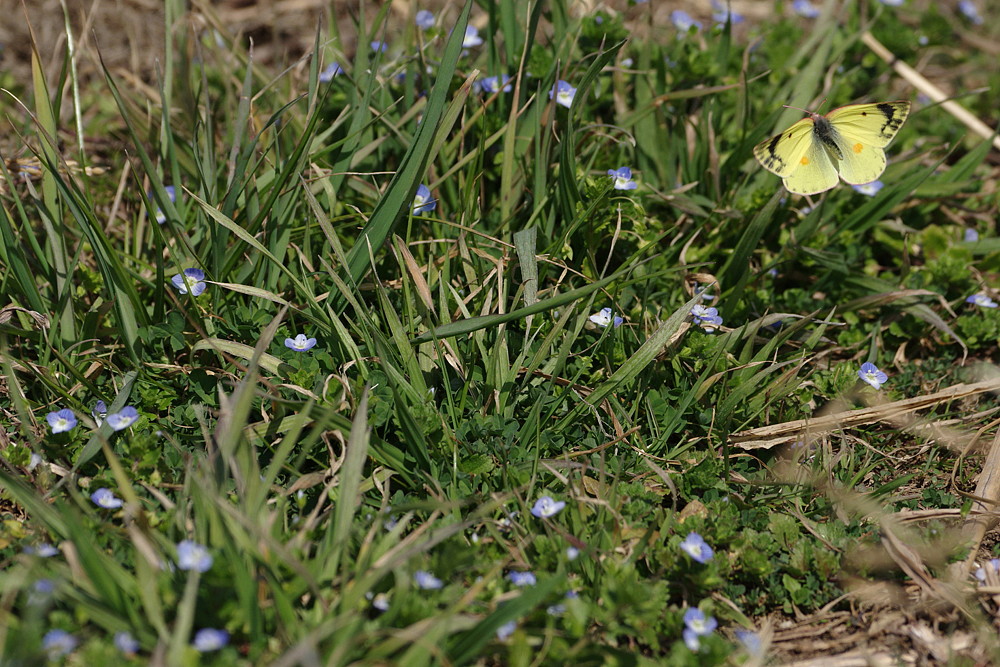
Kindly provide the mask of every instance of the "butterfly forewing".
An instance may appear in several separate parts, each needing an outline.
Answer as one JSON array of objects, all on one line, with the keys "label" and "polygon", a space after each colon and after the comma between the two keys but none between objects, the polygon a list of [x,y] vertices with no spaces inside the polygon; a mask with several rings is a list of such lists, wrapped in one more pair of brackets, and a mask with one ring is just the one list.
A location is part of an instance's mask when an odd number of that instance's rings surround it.
[{"label": "butterfly forewing", "polygon": [[880,147],[886,147],[892,140],[909,114],[910,104],[907,100],[883,103],[851,105],[832,110],[826,117],[837,130],[849,140]]},{"label": "butterfly forewing", "polygon": [[778,176],[785,177],[796,169],[812,143],[813,120],[809,118],[799,121],[783,132],[757,145],[754,149],[755,156],[763,167]]}]

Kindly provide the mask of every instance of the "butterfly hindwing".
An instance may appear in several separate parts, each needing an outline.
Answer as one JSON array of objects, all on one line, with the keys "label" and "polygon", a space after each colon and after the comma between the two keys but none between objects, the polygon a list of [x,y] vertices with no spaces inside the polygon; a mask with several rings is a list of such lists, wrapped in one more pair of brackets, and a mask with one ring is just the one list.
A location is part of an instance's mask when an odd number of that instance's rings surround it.
[{"label": "butterfly hindwing", "polygon": [[810,141],[806,151],[800,160],[797,168],[783,178],[783,182],[786,188],[791,192],[799,194],[814,194],[828,190],[834,187],[838,181],[838,171],[830,154],[819,141]]},{"label": "butterfly hindwing", "polygon": [[839,177],[849,184],[864,184],[875,180],[885,171],[886,159],[883,148],[890,143],[909,114],[910,104],[907,100],[878,103],[849,105],[835,109],[825,116],[813,115],[796,123],[784,132],[755,146],[754,153],[760,163],[768,170],[783,178],[786,188],[791,192],[799,194],[816,194],[836,186]]},{"label": "butterfly hindwing", "polygon": [[878,179],[884,171],[886,164],[885,153],[881,147],[851,139],[842,133],[840,133],[843,158],[838,162],[837,167],[841,177],[847,184],[858,185],[868,183]]}]

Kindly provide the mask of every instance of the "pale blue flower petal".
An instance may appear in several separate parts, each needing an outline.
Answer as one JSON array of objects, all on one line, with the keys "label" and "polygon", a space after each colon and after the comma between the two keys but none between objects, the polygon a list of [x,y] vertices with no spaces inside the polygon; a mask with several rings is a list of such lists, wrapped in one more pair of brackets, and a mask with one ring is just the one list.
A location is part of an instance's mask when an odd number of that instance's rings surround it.
[{"label": "pale blue flower petal", "polygon": [[114,634],[114,644],[119,651],[128,656],[136,654],[140,647],[139,643],[128,631],[122,631]]},{"label": "pale blue flower petal", "polygon": [[51,433],[56,434],[66,432],[74,428],[78,422],[72,410],[68,409],[64,409],[57,411],[46,414],[46,419],[51,429]]},{"label": "pale blue flower petal", "polygon": [[433,12],[426,10],[419,10],[415,16],[415,23],[420,29],[426,31],[433,27],[434,27],[436,21]]},{"label": "pale blue flower petal", "polygon": [[420,215],[431,212],[436,209],[437,202],[432,197],[429,188],[424,184],[420,184],[416,192],[413,202],[413,215]]},{"label": "pale blue flower petal", "polygon": [[714,552],[701,535],[695,532],[691,532],[680,545],[681,549],[687,553],[693,560],[703,564],[711,560],[714,556]]},{"label": "pale blue flower petal", "polygon": [[421,570],[414,573],[414,581],[418,588],[426,590],[432,590],[441,589],[443,586],[443,582],[432,574],[426,571]]},{"label": "pale blue flower petal", "polygon": [[54,629],[49,631],[43,636],[42,643],[42,649],[47,653],[50,660],[55,660],[72,652],[77,646],[79,642],[72,634],[60,629]]},{"label": "pale blue flower petal", "polygon": [[106,420],[109,425],[115,431],[120,431],[129,427],[139,419],[139,415],[135,407],[131,406],[125,406],[120,412],[107,415]]},{"label": "pale blue flower petal", "polygon": [[198,631],[195,635],[192,644],[195,649],[200,652],[207,652],[219,650],[228,644],[229,637],[229,633],[224,630],[209,628],[205,628]]},{"label": "pale blue flower petal", "polygon": [[123,501],[115,496],[111,490],[102,487],[98,489],[91,494],[91,498],[92,502],[100,507],[107,509],[116,509],[122,507]]},{"label": "pale blue flower petal", "polygon": [[196,542],[189,540],[183,540],[177,544],[177,567],[182,570],[192,570],[203,573],[210,569],[213,563],[213,558],[206,547]]},{"label": "pale blue flower petal", "polygon": [[876,389],[878,389],[887,381],[888,377],[885,373],[880,370],[872,363],[866,361],[858,372],[859,378],[864,382],[870,385]]},{"label": "pale blue flower petal", "polygon": [[551,497],[546,495],[539,498],[536,502],[531,510],[531,514],[539,518],[550,518],[562,510],[566,504],[564,501],[556,501]]}]

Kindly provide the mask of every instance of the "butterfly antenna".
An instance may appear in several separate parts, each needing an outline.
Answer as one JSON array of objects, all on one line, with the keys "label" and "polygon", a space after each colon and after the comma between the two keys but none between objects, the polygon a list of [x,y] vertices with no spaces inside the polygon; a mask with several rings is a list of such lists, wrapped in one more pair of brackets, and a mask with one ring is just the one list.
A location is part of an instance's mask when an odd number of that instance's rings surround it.
[{"label": "butterfly antenna", "polygon": [[[789,105],[783,105],[783,107],[798,110],[803,112],[811,116],[819,115],[816,112],[806,109]],[[823,98],[820,102],[818,106],[821,107],[825,104],[827,98]]]}]

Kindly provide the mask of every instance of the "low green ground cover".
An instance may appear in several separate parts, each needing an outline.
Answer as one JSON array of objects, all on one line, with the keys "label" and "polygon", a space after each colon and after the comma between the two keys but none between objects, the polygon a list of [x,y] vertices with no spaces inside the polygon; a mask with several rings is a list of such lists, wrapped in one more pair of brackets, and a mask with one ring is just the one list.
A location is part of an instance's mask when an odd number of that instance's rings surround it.
[{"label": "low green ground cover", "polygon": [[[836,506],[829,487],[863,492],[889,509],[964,506],[947,485],[955,455],[934,445],[915,470],[884,454],[911,446],[912,437],[860,432],[871,447],[809,442],[790,454],[803,474],[795,482],[773,476],[782,454],[733,448],[730,433],[805,417],[842,394],[899,399],[973,377],[960,360],[994,355],[1000,316],[987,291],[997,266],[996,195],[982,163],[990,147],[905,85],[858,40],[868,29],[904,61],[933,59],[959,72],[956,89],[996,84],[954,40],[983,27],[934,4],[852,3],[814,18],[803,4],[770,3],[766,19],[720,15],[701,24],[655,22],[646,6],[580,15],[566,3],[489,3],[400,25],[386,13],[359,29],[361,48],[348,60],[328,29],[317,32],[315,56],[287,69],[255,64],[243,39],[178,29],[182,2],[167,0],[168,42],[162,79],[143,96],[113,75],[81,83],[67,66],[60,79],[23,82],[3,109],[43,168],[7,161],[0,233],[0,425],[3,429],[0,642],[6,664],[333,664],[722,664],[757,660],[759,618],[815,612],[843,594],[844,555],[855,545],[879,541],[874,526]],[[914,110],[892,145],[881,187],[840,187],[809,199],[789,194],[753,160],[752,147],[803,114],[782,106],[810,107],[825,96],[831,104],[912,98]],[[90,174],[66,167],[64,156],[88,162],[87,144],[64,138],[78,123],[86,136],[115,135],[130,147]],[[864,384],[857,372],[866,361],[889,373],[884,383]],[[991,116],[987,97],[969,95],[962,104]]]}]

